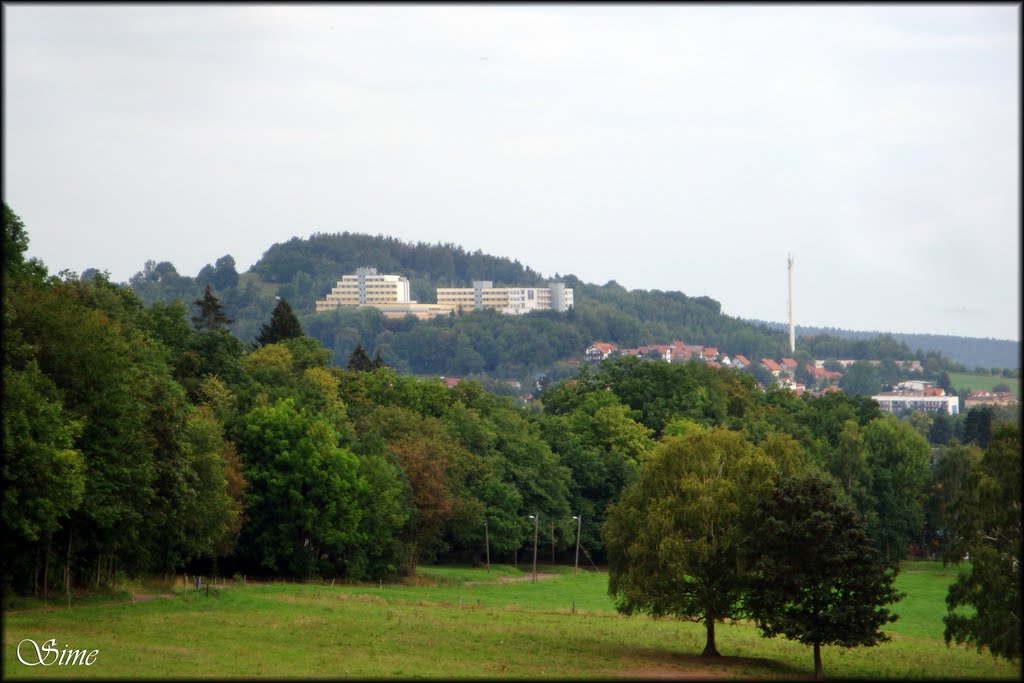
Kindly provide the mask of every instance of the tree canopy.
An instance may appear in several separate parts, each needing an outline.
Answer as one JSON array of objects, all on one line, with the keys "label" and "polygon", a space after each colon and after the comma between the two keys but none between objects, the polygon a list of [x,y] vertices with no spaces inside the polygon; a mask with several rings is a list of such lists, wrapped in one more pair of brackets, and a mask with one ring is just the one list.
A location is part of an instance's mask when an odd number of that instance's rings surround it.
[{"label": "tree canopy", "polygon": [[754,558],[751,585],[746,604],[764,636],[781,635],[813,647],[815,678],[822,678],[821,646],[830,644],[844,647],[873,646],[890,639],[880,629],[897,618],[887,607],[901,597],[893,587],[895,571],[884,562],[868,536],[862,519],[853,508],[840,502],[827,482],[817,476],[782,479],[758,506],[756,530],[752,537],[751,552]]}]

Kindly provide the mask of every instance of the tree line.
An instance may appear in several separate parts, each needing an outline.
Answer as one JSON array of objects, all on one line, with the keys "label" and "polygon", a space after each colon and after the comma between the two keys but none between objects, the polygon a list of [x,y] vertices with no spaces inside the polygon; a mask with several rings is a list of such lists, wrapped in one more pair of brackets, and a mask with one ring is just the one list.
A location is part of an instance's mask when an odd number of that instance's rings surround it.
[{"label": "tree line", "polygon": [[[1004,455],[1016,423],[992,412],[958,437],[952,428],[934,452],[928,438],[939,418],[914,421],[881,414],[873,400],[837,392],[817,399],[774,388],[763,391],[752,375],[693,362],[679,365],[620,358],[547,385],[531,408],[467,381],[450,388],[438,380],[420,380],[395,370],[386,352],[372,355],[357,342],[345,361],[308,332],[285,298],[274,303],[248,343],[231,333],[236,319],[210,283],[190,302],[143,301],[132,288],[112,283],[101,273],[49,275],[41,262],[25,258],[28,237],[20,220],[4,205],[4,583],[14,591],[46,594],[111,583],[119,577],[183,570],[298,578],[379,579],[410,575],[418,564],[437,561],[480,561],[487,535],[491,556],[511,560],[531,541],[534,514],[561,553],[575,544],[576,517],[582,517],[581,543],[595,562],[615,562],[616,544],[607,524],[652,466],[671,451],[689,458],[720,439],[741,453],[755,454],[782,474],[818,476],[863,523],[864,537],[887,567],[908,555],[912,545],[957,559],[969,551],[976,564],[1004,562],[1021,529],[1000,532],[1003,546],[986,541],[1005,521],[987,500],[1019,501],[1019,492],[1004,490],[1014,463]],[[950,636],[972,643],[978,622],[955,622]],[[754,509],[754,489],[774,480],[775,474],[734,489]],[[959,599],[973,605],[976,593],[966,584]]]}]

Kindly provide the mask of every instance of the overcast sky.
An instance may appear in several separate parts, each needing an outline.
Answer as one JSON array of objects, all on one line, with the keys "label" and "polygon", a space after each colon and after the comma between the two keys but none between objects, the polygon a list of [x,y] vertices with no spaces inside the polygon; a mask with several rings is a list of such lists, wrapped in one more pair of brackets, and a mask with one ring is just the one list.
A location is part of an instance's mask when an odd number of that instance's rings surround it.
[{"label": "overcast sky", "polygon": [[274,243],[319,232],[363,232],[432,243],[441,242],[514,258],[548,276],[571,273],[586,281],[711,296],[731,315],[784,322],[787,315],[787,253],[794,254],[797,324],[1020,339],[1020,5],[432,5],[4,5],[4,199],[29,229],[30,251],[54,271],[95,267],[124,282],[150,259],[172,262],[186,276],[230,253],[244,272]]}]

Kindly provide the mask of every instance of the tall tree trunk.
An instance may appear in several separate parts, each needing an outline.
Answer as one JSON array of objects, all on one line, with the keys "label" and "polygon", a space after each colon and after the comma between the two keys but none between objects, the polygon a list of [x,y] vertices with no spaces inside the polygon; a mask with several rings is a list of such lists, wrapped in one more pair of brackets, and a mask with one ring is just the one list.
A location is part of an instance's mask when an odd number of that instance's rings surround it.
[{"label": "tall tree trunk", "polygon": [[43,578],[43,596],[48,598],[48,579],[49,567],[52,543],[52,532],[47,533],[46,553],[44,561]]},{"label": "tall tree trunk", "polygon": [[72,530],[69,525],[68,534],[68,545],[66,558],[65,579],[65,592],[70,594],[71,583],[70,564],[70,560],[72,544]]},{"label": "tall tree trunk", "polygon": [[821,655],[821,647],[819,643],[815,643],[813,648],[814,654],[814,677],[817,681],[823,678],[823,673]]},{"label": "tall tree trunk", "polygon": [[715,646],[715,621],[713,616],[709,610],[705,614],[706,638],[706,645],[702,654],[703,657],[718,657],[720,655]]},{"label": "tall tree trunk", "polygon": [[36,554],[33,575],[33,582],[34,586],[33,595],[38,598],[39,594],[40,548],[40,541],[36,541]]}]

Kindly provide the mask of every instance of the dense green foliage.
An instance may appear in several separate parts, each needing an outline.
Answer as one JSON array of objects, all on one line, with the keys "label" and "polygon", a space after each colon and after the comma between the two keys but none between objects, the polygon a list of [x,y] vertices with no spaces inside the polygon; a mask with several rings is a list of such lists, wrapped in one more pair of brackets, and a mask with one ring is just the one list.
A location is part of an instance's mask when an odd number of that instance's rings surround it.
[{"label": "dense green foliage", "polygon": [[[300,325],[310,336],[292,334],[254,346],[255,329],[273,327],[275,302],[265,306],[250,273],[233,280],[234,260],[219,259],[197,292],[166,264],[149,264],[130,289],[99,274],[49,276],[42,263],[24,258],[28,239],[20,219],[4,207],[4,258],[4,582],[15,591],[40,593],[151,572],[238,572],[268,576],[370,579],[404,575],[435,559],[515,561],[534,538],[532,516],[563,558],[574,552],[578,517],[583,562],[625,562],[599,530],[619,528],[618,542],[649,521],[629,517],[622,500],[640,501],[644,490],[680,501],[678,516],[670,519],[678,539],[699,510],[714,512],[728,530],[710,544],[683,544],[674,559],[698,580],[737,562],[733,577],[744,575],[743,547],[752,527],[744,513],[773,476],[807,469],[831,480],[837,496],[863,516],[872,545],[890,561],[979,541],[977,516],[963,498],[1009,471],[1001,425],[1020,420],[1014,410],[980,409],[950,418],[882,416],[871,399],[839,392],[817,398],[774,387],[763,391],[753,374],[694,362],[671,364],[624,356],[540,385],[532,405],[493,393],[474,381],[421,380],[406,374],[412,368],[524,370],[579,351],[591,335],[640,341],[649,333],[694,341],[732,334],[755,345],[777,343],[720,314],[716,302],[672,293],[628,293],[613,282],[598,288],[565,278],[584,298],[569,314],[542,312],[519,317],[482,313],[426,323],[410,319],[385,322],[376,309],[310,316]],[[634,608],[690,616],[701,602],[688,584],[658,606],[631,598]],[[724,464],[697,486],[677,490],[651,473],[663,466],[697,474],[712,461]],[[734,612],[738,594],[720,587],[722,603],[703,603],[698,617],[711,625]],[[420,246],[408,254],[446,253],[454,248]],[[242,313],[261,313],[245,335]],[[163,301],[164,285],[189,294]],[[475,267],[502,265],[473,254]],[[987,478],[978,479],[978,459],[984,459]],[[470,272],[473,277],[498,277],[485,269]],[[346,325],[337,333],[327,324],[336,319]],[[1005,494],[1019,506],[1019,489]]]},{"label": "dense green foliage", "polygon": [[782,479],[759,504],[750,549],[753,560],[752,579],[747,604],[763,634],[768,637],[779,635],[813,646],[815,679],[822,676],[821,645],[831,644],[844,647],[873,646],[890,639],[879,629],[896,618],[887,607],[902,597],[892,588],[896,573],[883,562],[867,535],[863,518],[851,507],[840,503],[825,480],[810,476]]},{"label": "dense green foliage", "polygon": [[969,461],[964,469],[964,492],[952,502],[959,516],[958,536],[949,553],[956,561],[962,556],[970,556],[970,571],[961,573],[950,590],[947,600],[950,614],[946,617],[946,642],[974,644],[979,650],[986,646],[993,655],[1020,660],[1022,652],[1020,621],[1020,570],[1022,531],[1021,506],[1021,439],[1019,425],[1007,425],[999,429],[983,457]]},{"label": "dense green foliage", "polygon": [[756,501],[779,471],[778,465],[759,448],[746,442],[741,433],[718,428],[705,429],[693,424],[683,436],[667,438],[642,467],[638,482],[625,489],[620,502],[611,505],[604,528],[609,560],[609,592],[615,599],[618,610],[628,614],[645,612],[657,617],[668,615],[705,624],[706,644],[702,656],[719,656],[715,642],[715,623],[741,616],[748,568],[743,554],[750,541],[752,501]]}]

